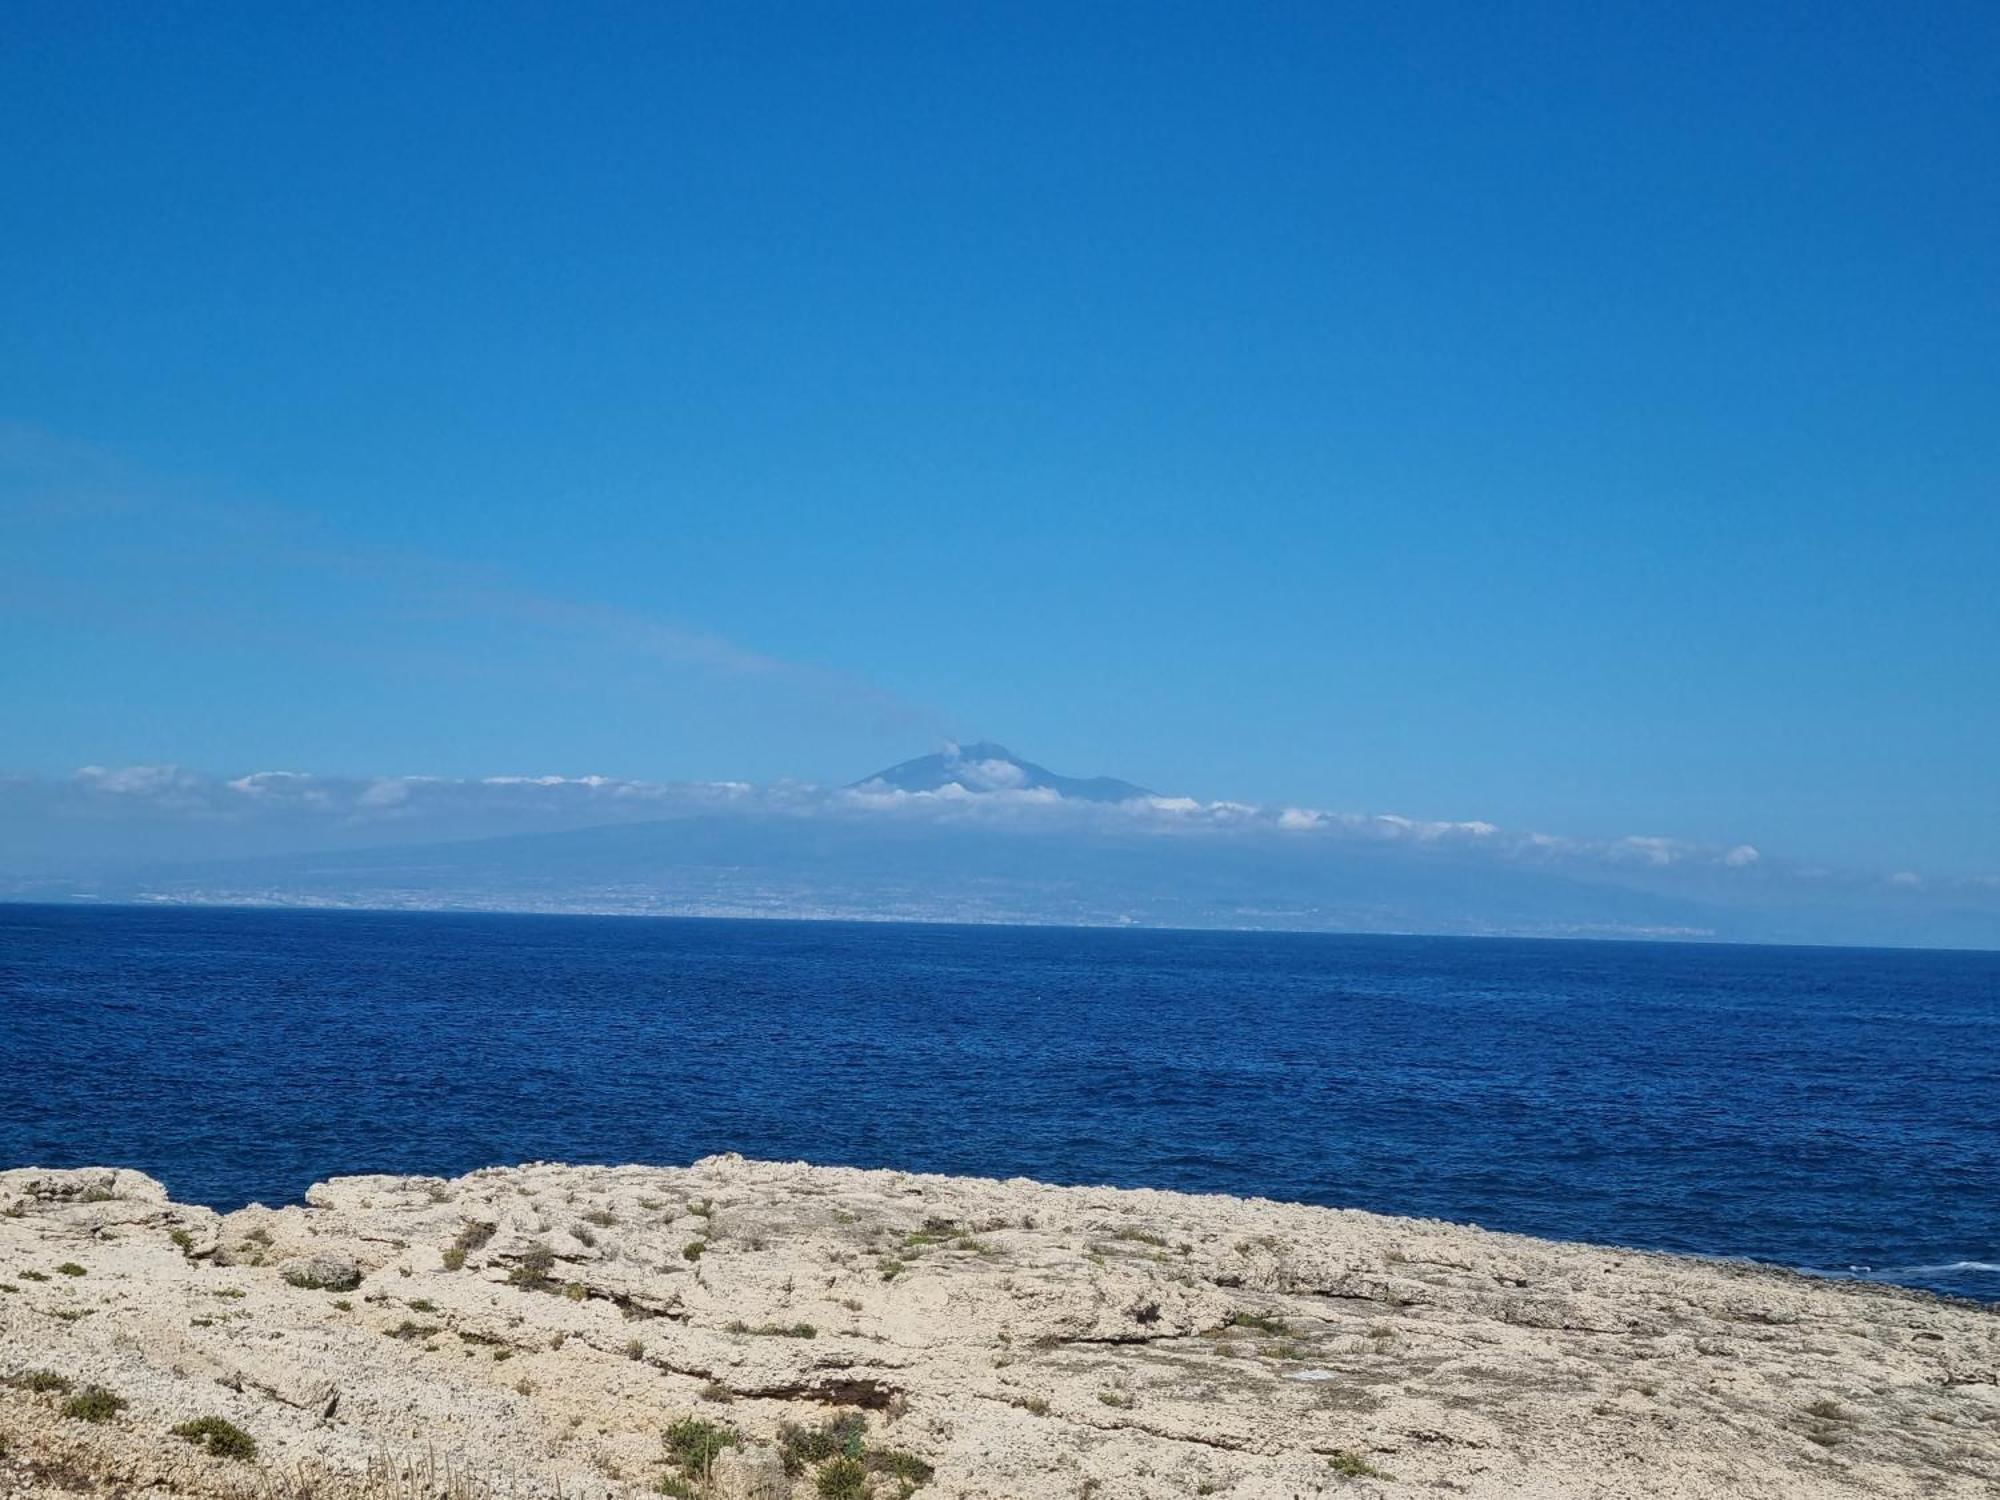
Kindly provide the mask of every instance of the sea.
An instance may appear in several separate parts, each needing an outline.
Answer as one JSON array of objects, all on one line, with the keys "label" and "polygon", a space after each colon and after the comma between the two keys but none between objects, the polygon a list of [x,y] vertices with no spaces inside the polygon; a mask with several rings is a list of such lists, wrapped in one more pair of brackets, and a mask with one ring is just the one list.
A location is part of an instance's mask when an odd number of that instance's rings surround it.
[{"label": "sea", "polygon": [[686,1163],[707,1153],[1264,1197],[1444,1219],[1534,1235],[1729,1257],[2000,1302],[2000,953],[1685,944],[525,915],[0,905],[0,1166],[114,1164],[152,1173],[179,1199],[218,1207],[297,1201],[315,1180],[361,1172],[444,1174],[523,1161]]}]

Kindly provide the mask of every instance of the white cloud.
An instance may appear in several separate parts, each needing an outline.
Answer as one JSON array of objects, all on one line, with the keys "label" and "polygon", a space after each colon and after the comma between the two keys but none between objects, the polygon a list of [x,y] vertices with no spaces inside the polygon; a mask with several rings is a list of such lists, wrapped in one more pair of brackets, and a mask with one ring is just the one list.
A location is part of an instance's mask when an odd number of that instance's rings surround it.
[{"label": "white cloud", "polygon": [[424,776],[336,777],[283,768],[215,778],[172,765],[85,766],[63,781],[11,777],[0,782],[10,808],[32,812],[46,823],[86,820],[97,828],[199,826],[213,835],[296,849],[481,836],[715,813],[759,817],[898,820],[1031,833],[1300,841],[1310,846],[1403,847],[1433,856],[1644,882],[1678,880],[1706,870],[1711,878],[1810,881],[1823,887],[1957,890],[1986,899],[2000,886],[2000,875],[1931,882],[1908,870],[1885,876],[1817,869],[1772,860],[1750,843],[1710,846],[1650,834],[1595,840],[1501,827],[1480,819],[1438,820],[1155,794],[1113,802],[1063,798],[1056,789],[1025,787],[1017,768],[1004,762],[966,759],[951,746],[957,778],[934,790],[904,791],[877,780],[844,790],[797,782],[670,781],[568,773],[505,772],[470,779]]}]

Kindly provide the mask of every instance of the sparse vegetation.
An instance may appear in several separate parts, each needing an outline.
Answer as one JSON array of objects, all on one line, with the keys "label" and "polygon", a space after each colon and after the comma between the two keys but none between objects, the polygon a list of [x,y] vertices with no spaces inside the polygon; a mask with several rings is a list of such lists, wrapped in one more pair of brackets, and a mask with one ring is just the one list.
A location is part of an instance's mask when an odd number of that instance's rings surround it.
[{"label": "sparse vegetation", "polygon": [[75,1262],[64,1262],[55,1268],[58,1273],[68,1277],[77,1278],[87,1275],[87,1268]]},{"label": "sparse vegetation", "polygon": [[51,1370],[37,1368],[7,1377],[4,1383],[12,1388],[37,1393],[67,1393],[73,1387],[69,1378]]},{"label": "sparse vegetation", "polygon": [[892,1281],[906,1269],[906,1263],[900,1260],[892,1258],[886,1258],[879,1263],[879,1267],[881,1278],[884,1282]]},{"label": "sparse vegetation", "polygon": [[581,1217],[588,1222],[600,1228],[607,1228],[615,1226],[618,1222],[617,1218],[607,1209],[595,1209],[584,1213]]},{"label": "sparse vegetation", "polygon": [[1351,1450],[1337,1450],[1329,1460],[1329,1465],[1336,1474],[1344,1478],[1369,1477],[1387,1479],[1394,1477],[1370,1463],[1364,1456]]},{"label": "sparse vegetation", "polygon": [[554,1251],[547,1244],[535,1243],[522,1252],[516,1265],[509,1271],[507,1280],[512,1286],[537,1290],[545,1288],[555,1261]]},{"label": "sparse vegetation", "polygon": [[685,1245],[682,1250],[682,1257],[690,1262],[698,1261],[705,1252],[708,1242],[704,1239],[696,1239]]},{"label": "sparse vegetation", "polygon": [[786,1473],[795,1476],[804,1472],[813,1465],[837,1458],[858,1459],[865,1450],[866,1421],[859,1413],[844,1413],[812,1427],[791,1423],[781,1424],[778,1436],[779,1451]]},{"label": "sparse vegetation", "polygon": [[1250,1312],[1238,1311],[1230,1314],[1223,1325],[1224,1329],[1241,1329],[1278,1336],[1286,1334],[1289,1330],[1285,1321],[1280,1318]]},{"label": "sparse vegetation", "polygon": [[191,1252],[194,1242],[191,1232],[184,1228],[176,1228],[169,1231],[169,1241],[185,1254]]},{"label": "sparse vegetation", "polygon": [[770,1324],[752,1326],[737,1320],[726,1327],[728,1332],[759,1336],[811,1339],[816,1337],[818,1330],[814,1325],[803,1322],[790,1325]]},{"label": "sparse vegetation", "polygon": [[225,1418],[211,1415],[184,1422],[170,1429],[172,1434],[205,1449],[211,1456],[244,1461],[254,1460],[257,1452],[257,1443],[251,1435]]},{"label": "sparse vegetation", "polygon": [[859,1461],[845,1456],[828,1461],[819,1471],[815,1481],[815,1492],[824,1500],[864,1500],[868,1492],[868,1471]]},{"label": "sparse vegetation", "polygon": [[1128,1392],[1110,1391],[1100,1391],[1097,1399],[1103,1404],[1110,1407],[1122,1409],[1130,1409],[1134,1403],[1134,1399]]},{"label": "sparse vegetation", "polygon": [[354,1290],[362,1279],[358,1269],[338,1262],[328,1263],[315,1262],[309,1265],[283,1272],[283,1279],[290,1285],[300,1289],[342,1292]]},{"label": "sparse vegetation", "polygon": [[37,1282],[45,1282],[49,1280],[48,1274],[32,1269],[27,1269],[18,1272],[22,1279]]},{"label": "sparse vegetation", "polygon": [[[707,1481],[712,1472],[715,1461],[722,1452],[741,1443],[741,1436],[727,1425],[696,1417],[687,1417],[674,1422],[662,1434],[668,1460],[684,1479]],[[675,1493],[662,1486],[662,1493]]]},{"label": "sparse vegetation", "polygon": [[441,1258],[445,1270],[455,1272],[463,1269],[467,1258],[467,1251],[456,1246],[446,1248],[441,1253]]},{"label": "sparse vegetation", "polygon": [[396,1328],[387,1331],[387,1336],[407,1342],[416,1342],[428,1339],[440,1331],[439,1324],[421,1324],[405,1318]]},{"label": "sparse vegetation", "polygon": [[95,1423],[108,1421],[129,1404],[126,1399],[100,1385],[89,1383],[63,1403],[61,1410],[65,1417]]}]

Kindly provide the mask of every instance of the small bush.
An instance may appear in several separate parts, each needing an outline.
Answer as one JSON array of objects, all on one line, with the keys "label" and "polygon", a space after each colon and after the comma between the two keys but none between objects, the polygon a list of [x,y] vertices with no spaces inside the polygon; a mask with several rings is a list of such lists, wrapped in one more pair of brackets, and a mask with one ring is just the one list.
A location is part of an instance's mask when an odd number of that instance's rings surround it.
[{"label": "small bush", "polygon": [[580,1303],[588,1298],[588,1288],[583,1282],[573,1281],[564,1285],[562,1289],[562,1295],[569,1300]]},{"label": "small bush", "polygon": [[67,1393],[73,1384],[68,1378],[56,1372],[45,1369],[32,1369],[7,1378],[5,1383],[14,1388],[37,1393]]},{"label": "small bush", "polygon": [[441,1253],[442,1264],[445,1270],[455,1272],[463,1269],[467,1258],[467,1251],[454,1246],[445,1249]]},{"label": "small bush", "polygon": [[646,1346],[642,1340],[635,1338],[628,1341],[625,1347],[625,1352],[628,1359],[635,1361],[643,1360]]},{"label": "small bush", "polygon": [[497,1224],[487,1221],[468,1221],[461,1230],[454,1243],[454,1248],[467,1252],[483,1248],[497,1233]]},{"label": "small bush", "polygon": [[211,1415],[181,1423],[171,1429],[172,1434],[206,1449],[214,1457],[247,1461],[255,1458],[258,1445],[252,1436],[225,1418]]},{"label": "small bush", "polygon": [[859,1413],[846,1413],[810,1428],[791,1423],[781,1424],[778,1437],[780,1455],[787,1473],[796,1476],[813,1464],[836,1458],[858,1459],[865,1450],[866,1421]]},{"label": "small bush", "polygon": [[91,1384],[84,1387],[63,1404],[61,1410],[65,1417],[96,1423],[107,1421],[129,1404],[126,1399],[99,1385]]},{"label": "small bush", "polygon": [[707,1476],[721,1452],[740,1444],[741,1437],[728,1426],[689,1416],[671,1424],[663,1434],[663,1442],[669,1459],[686,1477],[697,1478]]},{"label": "small bush", "polygon": [[86,1268],[74,1262],[66,1262],[56,1266],[57,1273],[73,1278],[82,1277],[88,1274]]},{"label": "small bush", "polygon": [[411,1300],[406,1304],[411,1310],[424,1313],[436,1312],[435,1304],[429,1299],[420,1298]]},{"label": "small bush", "polygon": [[38,1282],[47,1282],[49,1278],[46,1273],[31,1269],[25,1269],[18,1273],[23,1279]]},{"label": "small bush", "polygon": [[618,1222],[615,1216],[607,1210],[598,1209],[589,1211],[581,1215],[584,1220],[601,1228],[607,1228],[615,1226]]},{"label": "small bush", "polygon": [[89,1187],[80,1196],[78,1201],[85,1204],[95,1204],[116,1200],[117,1195],[111,1188],[100,1184]]},{"label": "small bush", "polygon": [[824,1500],[867,1500],[867,1469],[855,1459],[841,1457],[828,1462],[818,1473],[815,1484],[816,1493]]},{"label": "small bush", "polygon": [[194,1242],[193,1237],[190,1231],[184,1228],[175,1228],[169,1232],[169,1241],[184,1253],[191,1252]]},{"label": "small bush", "polygon": [[406,1318],[396,1328],[389,1330],[387,1336],[407,1342],[417,1342],[428,1339],[440,1331],[439,1325],[431,1324],[420,1324]]},{"label": "small bush", "polygon": [[690,1262],[698,1261],[704,1253],[707,1247],[707,1241],[700,1239],[696,1239],[684,1246],[682,1252],[683,1258]]},{"label": "small bush", "polygon": [[1284,1319],[1254,1313],[1238,1311],[1229,1315],[1223,1326],[1227,1328],[1237,1328],[1281,1336],[1288,1332],[1288,1327]]},{"label": "small bush", "polygon": [[1363,1455],[1349,1450],[1340,1450],[1335,1452],[1329,1460],[1330,1466],[1335,1473],[1343,1477],[1370,1477],[1387,1479],[1393,1476],[1371,1464]]},{"label": "small bush", "polygon": [[870,1472],[888,1475],[898,1480],[901,1494],[906,1500],[917,1489],[930,1482],[935,1472],[930,1464],[905,1451],[892,1449],[871,1452],[863,1460]]}]

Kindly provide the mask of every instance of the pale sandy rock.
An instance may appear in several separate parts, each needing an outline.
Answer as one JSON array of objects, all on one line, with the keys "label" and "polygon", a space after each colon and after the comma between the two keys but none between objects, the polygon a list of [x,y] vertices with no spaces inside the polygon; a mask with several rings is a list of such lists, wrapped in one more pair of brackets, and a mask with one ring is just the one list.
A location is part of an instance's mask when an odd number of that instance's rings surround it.
[{"label": "pale sandy rock", "polygon": [[[116,1170],[0,1172],[0,1377],[41,1368],[116,1391],[130,1404],[102,1425],[62,1417],[60,1393],[0,1387],[0,1494],[268,1494],[271,1476],[311,1474],[310,1500],[393,1494],[606,1497],[652,1493],[665,1477],[732,1500],[808,1500],[816,1465],[788,1475],[776,1444],[785,1430],[859,1414],[876,1500],[915,1488],[927,1500],[1130,1500],[1450,1495],[1479,1500],[1767,1500],[1993,1497],[2000,1482],[2000,1319],[1990,1310],[1890,1288],[1823,1282],[1749,1266],[1543,1242],[1449,1225],[1251,1200],[860,1171],[717,1157],[683,1168],[528,1165],[445,1179],[364,1176],[317,1184],[302,1205],[214,1213],[173,1203],[153,1178]],[[675,1473],[661,1435],[687,1418],[717,1424],[736,1440],[697,1481]],[[258,1441],[254,1465],[211,1459],[168,1431],[198,1416],[226,1417]]]}]

